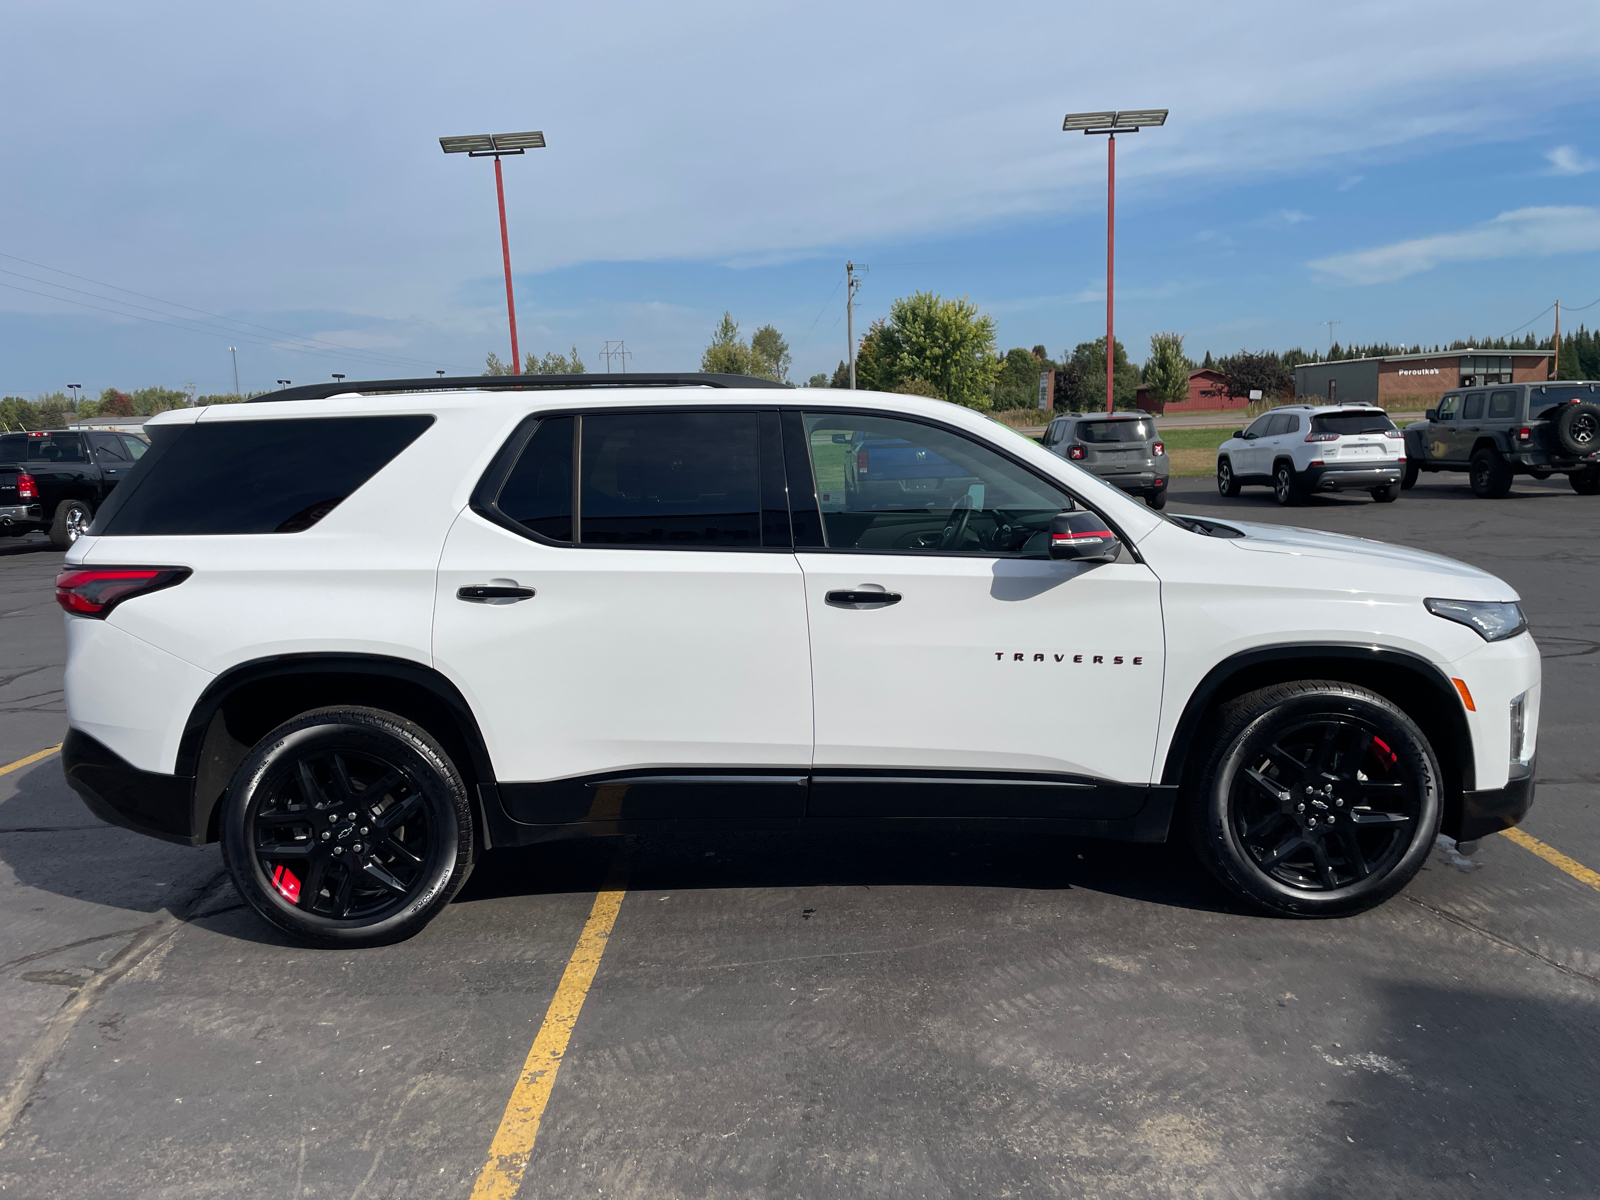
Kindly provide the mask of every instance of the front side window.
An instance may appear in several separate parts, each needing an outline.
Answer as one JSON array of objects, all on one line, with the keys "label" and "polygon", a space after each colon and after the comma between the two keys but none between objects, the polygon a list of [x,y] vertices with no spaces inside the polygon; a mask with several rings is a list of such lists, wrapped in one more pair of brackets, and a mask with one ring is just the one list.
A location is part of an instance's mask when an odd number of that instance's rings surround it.
[{"label": "front side window", "polygon": [[1441,421],[1454,421],[1459,410],[1461,403],[1461,395],[1446,395],[1441,401],[1437,409],[1437,419]]},{"label": "front side window", "polygon": [[1485,399],[1485,393],[1475,393],[1468,396],[1465,401],[1462,412],[1462,420],[1474,420],[1481,419],[1483,415]]},{"label": "front side window", "polygon": [[634,413],[585,414],[581,429],[580,541],[586,545],[753,548],[761,546],[761,517],[758,414],[749,412]]},{"label": "front side window", "polygon": [[126,434],[117,434],[124,446],[127,457],[134,461],[138,461],[149,448],[149,444],[140,438]]},{"label": "front side window", "polygon": [[827,548],[843,550],[1048,557],[1050,519],[1073,503],[1069,495],[988,448],[957,433],[903,419],[864,414],[807,414],[804,421]]},{"label": "front side window", "polygon": [[98,456],[102,459],[109,460],[115,463],[121,463],[129,461],[129,457],[122,445],[120,436],[115,434],[92,434],[91,439]]},{"label": "front side window", "polygon": [[1259,418],[1246,429],[1246,438],[1260,438],[1268,435],[1268,431],[1274,419],[1273,414],[1268,414]]}]

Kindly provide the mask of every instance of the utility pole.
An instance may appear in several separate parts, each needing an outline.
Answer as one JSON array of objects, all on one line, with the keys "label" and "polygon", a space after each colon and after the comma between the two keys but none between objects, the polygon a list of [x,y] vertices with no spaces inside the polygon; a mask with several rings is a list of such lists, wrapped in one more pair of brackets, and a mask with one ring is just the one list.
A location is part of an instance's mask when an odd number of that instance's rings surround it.
[{"label": "utility pole", "polygon": [[239,380],[237,366],[237,348],[230,345],[229,350],[232,356],[234,383],[234,395],[240,395]]},{"label": "utility pole", "polygon": [[1555,318],[1554,351],[1550,378],[1557,381],[1561,378],[1559,361],[1560,343],[1560,303],[1559,298],[1555,304]]},{"label": "utility pole", "polygon": [[627,350],[623,340],[607,340],[599,356],[605,359],[607,373],[612,373],[613,357],[621,363],[621,373],[626,373],[626,359],[631,356],[631,352]]},{"label": "utility pole", "polygon": [[861,286],[861,281],[857,276],[857,272],[865,272],[870,269],[865,265],[857,265],[847,259],[847,328],[849,375],[849,390],[856,390],[856,344],[853,333],[853,301]]},{"label": "utility pole", "polygon": [[1345,322],[1338,320],[1331,320],[1323,323],[1328,324],[1329,330],[1329,352],[1330,358],[1333,342],[1333,326]]}]

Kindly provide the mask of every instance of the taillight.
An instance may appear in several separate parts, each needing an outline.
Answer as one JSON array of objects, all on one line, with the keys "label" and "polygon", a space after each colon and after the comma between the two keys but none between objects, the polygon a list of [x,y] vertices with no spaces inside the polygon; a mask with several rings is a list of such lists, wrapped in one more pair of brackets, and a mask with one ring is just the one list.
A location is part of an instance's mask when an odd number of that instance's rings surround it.
[{"label": "taillight", "polygon": [[1085,448],[1081,445],[1071,445],[1068,451],[1068,457],[1073,460],[1082,460],[1085,456]]},{"label": "taillight", "polygon": [[1384,437],[1392,439],[1403,439],[1403,434],[1399,429],[1384,430]]},{"label": "taillight", "polygon": [[1164,443],[1158,441],[1154,443],[1153,442],[1152,451],[1153,456],[1160,456],[1164,454]]},{"label": "taillight", "polygon": [[1325,433],[1310,433],[1304,440],[1307,442],[1328,442],[1338,440],[1341,435],[1334,433]]},{"label": "taillight", "polygon": [[857,470],[859,475],[866,475],[869,471],[869,451],[864,448],[858,450],[857,459]]},{"label": "taillight", "polygon": [[35,499],[39,498],[36,482],[30,473],[18,473],[17,478],[17,483],[19,498],[24,500]]},{"label": "taillight", "polygon": [[1532,432],[1530,428],[1523,427],[1518,429],[1517,438],[1520,441],[1526,441],[1531,440]]},{"label": "taillight", "polygon": [[129,598],[179,584],[193,572],[187,567],[86,567],[65,570],[57,577],[55,595],[58,603],[66,612],[103,619],[116,605]]}]

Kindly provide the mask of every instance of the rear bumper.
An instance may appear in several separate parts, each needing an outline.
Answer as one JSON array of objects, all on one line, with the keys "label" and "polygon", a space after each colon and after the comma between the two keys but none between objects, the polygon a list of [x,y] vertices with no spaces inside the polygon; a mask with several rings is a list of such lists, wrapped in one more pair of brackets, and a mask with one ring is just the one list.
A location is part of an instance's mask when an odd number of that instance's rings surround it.
[{"label": "rear bumper", "polygon": [[1505,787],[1498,789],[1465,792],[1463,796],[1460,829],[1456,836],[1456,841],[1473,841],[1518,825],[1531,807],[1535,791],[1534,769],[1530,768],[1527,778],[1509,781]]},{"label": "rear bumper", "polygon": [[1136,472],[1096,471],[1091,468],[1091,472],[1103,481],[1129,493],[1141,494],[1161,491],[1168,485],[1169,472],[1146,471]]},{"label": "rear bumper", "polygon": [[43,522],[42,507],[37,504],[32,505],[14,505],[0,506],[0,528],[13,530],[18,526],[26,526],[30,528],[42,526]]},{"label": "rear bumper", "polygon": [[1308,467],[1304,475],[1308,490],[1362,490],[1383,487],[1401,481],[1403,468],[1398,461],[1391,460],[1383,466],[1363,465],[1359,467],[1329,465]]},{"label": "rear bumper", "polygon": [[98,740],[76,729],[70,729],[60,752],[67,782],[97,818],[136,832],[185,845],[201,845],[205,840],[206,829],[196,830],[193,778],[149,772],[136,768]]}]

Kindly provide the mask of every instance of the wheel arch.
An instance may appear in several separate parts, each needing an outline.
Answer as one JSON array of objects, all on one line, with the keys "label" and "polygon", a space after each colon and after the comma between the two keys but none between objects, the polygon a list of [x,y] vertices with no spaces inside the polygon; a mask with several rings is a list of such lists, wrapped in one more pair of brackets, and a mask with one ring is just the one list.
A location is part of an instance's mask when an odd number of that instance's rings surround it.
[{"label": "wheel arch", "polygon": [[1327,679],[1368,688],[1398,705],[1423,731],[1439,760],[1443,777],[1443,831],[1453,837],[1461,826],[1464,794],[1475,789],[1475,762],[1470,730],[1453,684],[1437,666],[1410,652],[1375,645],[1296,643],[1257,648],[1234,655],[1215,665],[1189,696],[1168,748],[1161,776],[1161,784],[1177,786],[1183,782],[1191,751],[1209,716],[1223,703],[1259,688],[1298,680]]},{"label": "wheel arch", "polygon": [[176,775],[194,779],[192,828],[198,841],[217,841],[222,798],[238,766],[256,743],[276,726],[304,712],[334,704],[378,708],[415,722],[438,740],[462,774],[472,800],[482,848],[488,848],[501,821],[493,768],[476,719],[462,694],[443,674],[422,663],[384,656],[341,653],[308,653],[273,656],[240,664],[219,675],[207,688],[191,711],[177,754]]},{"label": "wheel arch", "polygon": [[1505,452],[1498,439],[1492,436],[1480,436],[1475,441],[1469,456],[1477,454],[1480,450],[1489,449],[1504,458]]}]

